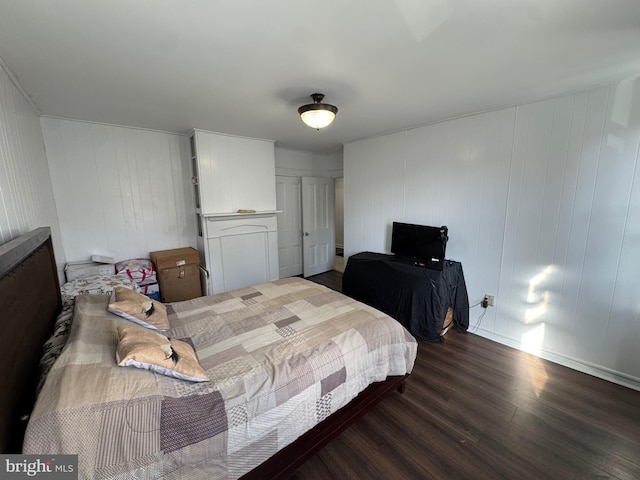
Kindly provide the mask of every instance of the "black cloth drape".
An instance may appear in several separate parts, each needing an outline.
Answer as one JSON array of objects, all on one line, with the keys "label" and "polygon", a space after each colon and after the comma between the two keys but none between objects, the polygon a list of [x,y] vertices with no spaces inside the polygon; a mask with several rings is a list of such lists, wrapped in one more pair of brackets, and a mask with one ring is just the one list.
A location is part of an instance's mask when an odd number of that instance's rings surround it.
[{"label": "black cloth drape", "polygon": [[411,260],[391,255],[369,252],[363,252],[349,257],[343,276],[343,293],[353,298],[380,310],[398,321],[417,338],[436,343],[442,342],[441,332],[447,309],[452,306],[454,327],[461,331],[467,331],[469,324],[469,301],[461,263],[446,259],[443,271],[437,271],[414,265]]}]

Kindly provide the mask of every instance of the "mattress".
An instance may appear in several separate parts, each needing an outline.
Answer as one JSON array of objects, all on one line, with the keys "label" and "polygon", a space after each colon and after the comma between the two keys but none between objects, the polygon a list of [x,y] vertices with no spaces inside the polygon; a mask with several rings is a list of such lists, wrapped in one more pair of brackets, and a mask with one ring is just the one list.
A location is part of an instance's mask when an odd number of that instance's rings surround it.
[{"label": "mattress", "polygon": [[28,424],[23,454],[78,454],[80,478],[236,478],[245,474],[353,399],[370,384],[391,376],[411,373],[417,352],[417,342],[400,324],[383,313],[332,290],[296,277],[167,305],[171,327],[168,336],[188,341],[195,349],[199,361],[209,377],[209,382],[194,383],[131,367],[118,367],[115,358],[118,326],[130,323],[106,311],[108,297],[92,295],[78,297],[69,339],[61,356],[51,368]]}]

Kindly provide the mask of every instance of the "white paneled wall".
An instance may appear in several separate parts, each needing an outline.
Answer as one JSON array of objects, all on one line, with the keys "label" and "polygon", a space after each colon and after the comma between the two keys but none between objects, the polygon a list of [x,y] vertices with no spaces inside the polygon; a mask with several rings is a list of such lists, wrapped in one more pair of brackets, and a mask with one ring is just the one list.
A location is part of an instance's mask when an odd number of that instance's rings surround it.
[{"label": "white paneled wall", "polygon": [[187,137],[175,134],[124,127],[42,117],[41,121],[62,233],[63,244],[68,261],[88,259],[93,254],[113,256],[117,261],[132,258],[147,257],[150,251],[192,246],[196,246],[195,204],[192,190]]},{"label": "white paneled wall", "polygon": [[389,252],[391,224],[394,220],[449,227],[448,258],[462,261],[471,304],[479,302],[485,293],[496,295],[496,306],[489,309],[479,325],[480,306],[471,310],[471,331],[581,370],[640,389],[640,282],[636,279],[640,268],[640,79],[631,79],[614,85],[488,113],[476,115],[345,145],[344,161],[345,179],[345,246],[347,256],[365,250]]},{"label": "white paneled wall", "polygon": [[314,175],[315,174],[314,167],[313,154],[309,152],[306,152],[284,148],[275,147],[274,151],[275,157],[275,165],[276,175],[298,177]]},{"label": "white paneled wall", "polygon": [[329,154],[316,154],[308,152],[279,147],[275,147],[275,159],[276,175],[298,177],[308,176],[329,177],[343,177],[343,152],[340,151]]},{"label": "white paneled wall", "polygon": [[56,209],[38,114],[32,106],[10,80],[4,66],[0,62],[0,244],[5,243],[37,227],[48,226],[52,228],[52,236],[57,263],[64,266],[65,259],[60,238],[60,231]]}]

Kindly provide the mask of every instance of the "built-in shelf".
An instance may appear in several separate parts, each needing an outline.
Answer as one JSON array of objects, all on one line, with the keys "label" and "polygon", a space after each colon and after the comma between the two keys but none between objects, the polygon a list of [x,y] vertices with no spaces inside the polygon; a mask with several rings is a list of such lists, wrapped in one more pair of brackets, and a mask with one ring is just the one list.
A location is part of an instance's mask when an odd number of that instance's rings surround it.
[{"label": "built-in shelf", "polygon": [[269,215],[274,215],[283,212],[279,210],[270,210],[268,211],[258,211],[250,213],[241,213],[235,212],[225,213],[205,214],[201,215],[206,218],[224,218],[247,217],[253,217]]}]

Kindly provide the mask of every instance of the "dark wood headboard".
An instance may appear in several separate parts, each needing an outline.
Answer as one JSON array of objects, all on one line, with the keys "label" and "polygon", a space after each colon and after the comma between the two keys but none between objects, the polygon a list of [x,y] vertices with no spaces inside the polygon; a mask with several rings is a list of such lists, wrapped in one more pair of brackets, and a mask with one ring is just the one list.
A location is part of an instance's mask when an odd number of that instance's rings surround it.
[{"label": "dark wood headboard", "polygon": [[25,417],[30,414],[34,404],[39,362],[44,343],[52,333],[53,325],[62,305],[58,276],[49,227],[41,227],[0,246],[0,319],[2,359],[0,363],[0,453],[20,453],[26,424]]}]

